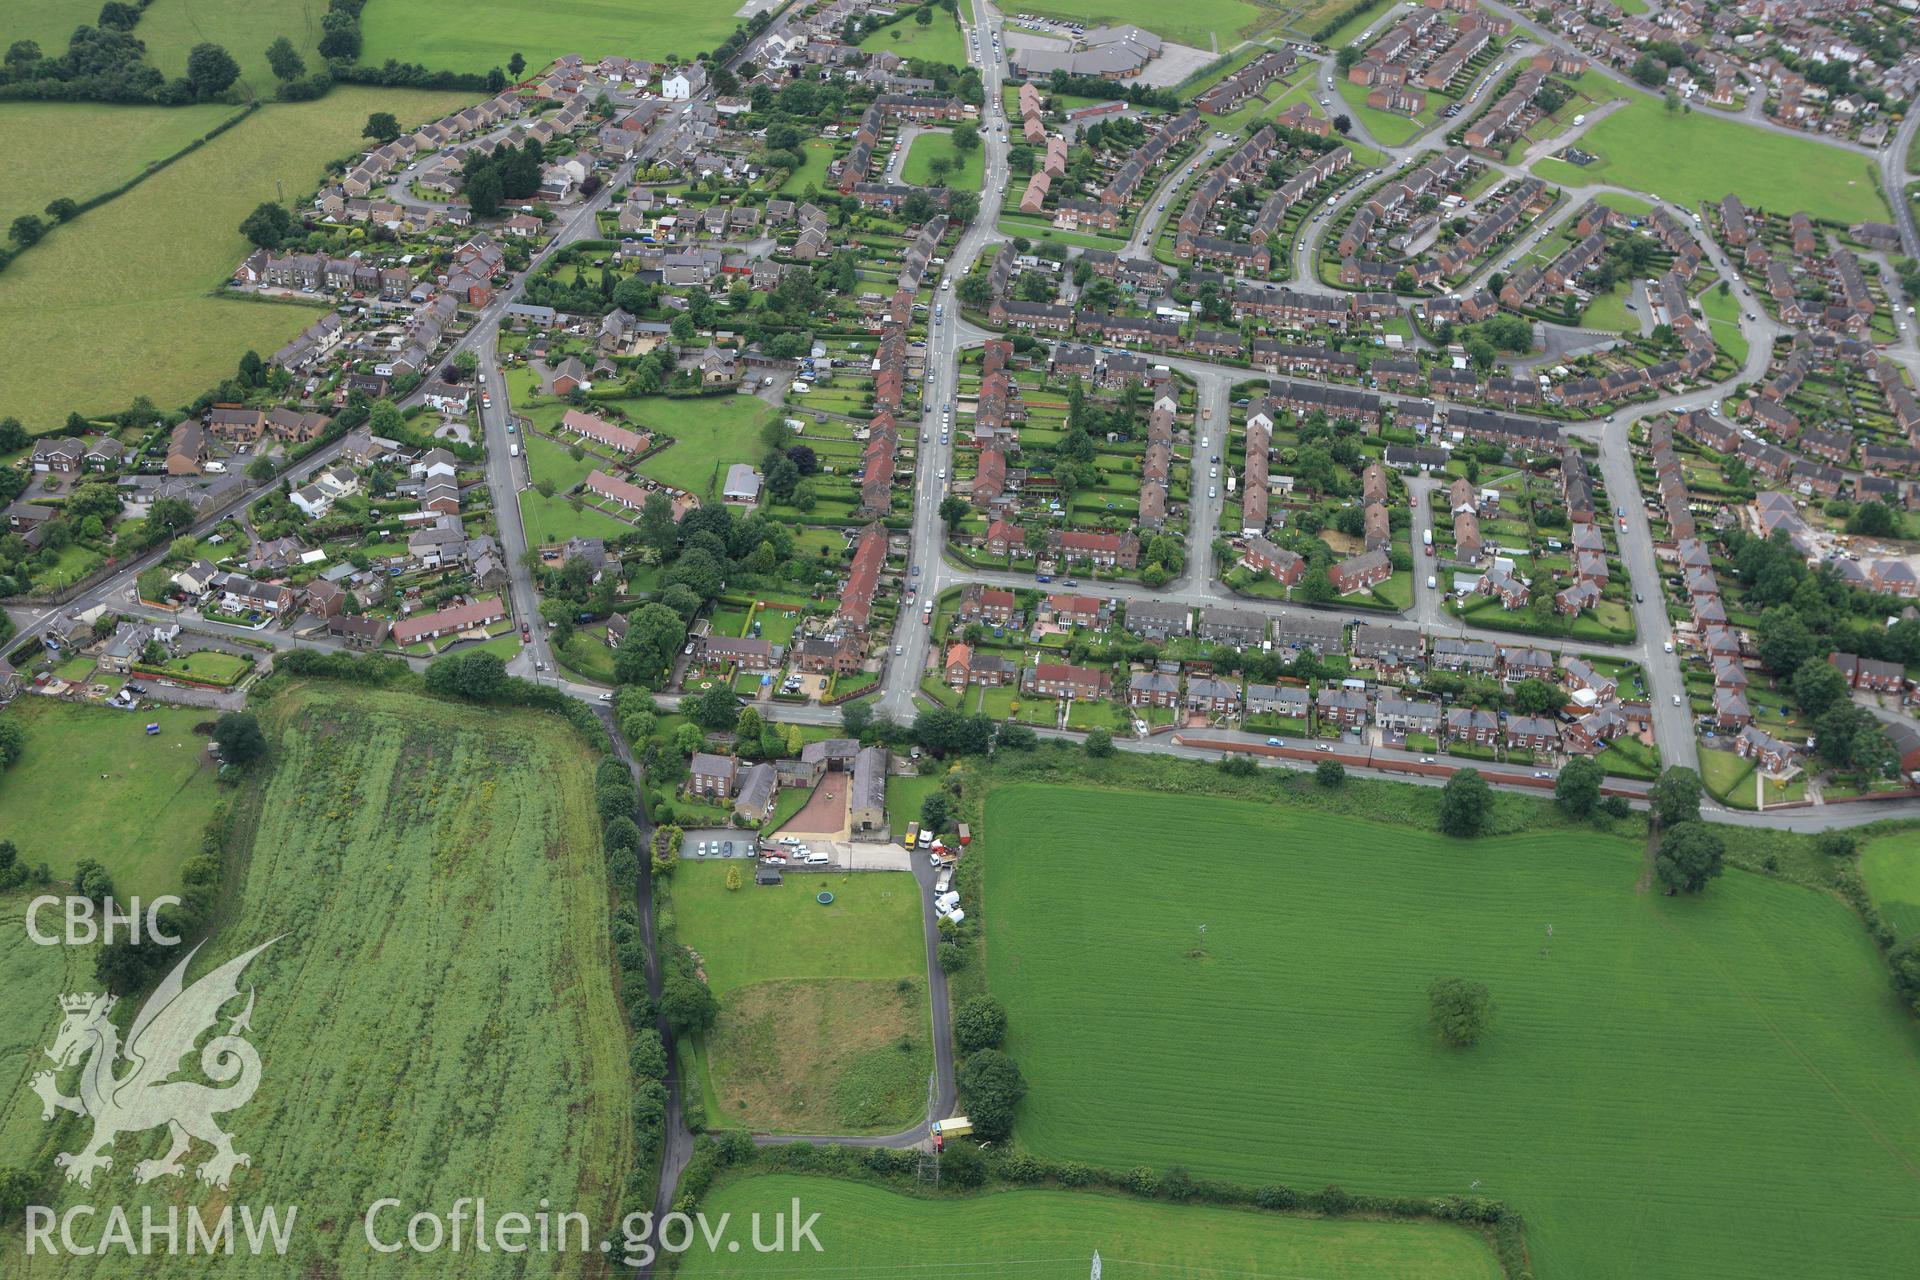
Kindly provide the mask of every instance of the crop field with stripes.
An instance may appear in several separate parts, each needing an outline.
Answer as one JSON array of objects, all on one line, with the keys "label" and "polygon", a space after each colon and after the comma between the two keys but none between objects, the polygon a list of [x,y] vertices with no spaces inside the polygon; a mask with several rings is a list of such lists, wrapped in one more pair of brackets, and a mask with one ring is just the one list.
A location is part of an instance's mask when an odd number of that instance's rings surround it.
[{"label": "crop field with stripes", "polygon": [[[1621,839],[1560,833],[1463,841],[1333,815],[1197,797],[1014,785],[988,797],[983,901],[989,985],[1010,1011],[1009,1046],[1031,1085],[1017,1116],[1016,1141],[1042,1155],[1115,1167],[1185,1165],[1197,1176],[1384,1194],[1478,1193],[1502,1199],[1525,1214],[1534,1267],[1541,1277],[1842,1277],[1872,1274],[1920,1246],[1920,1036],[1892,998],[1883,966],[1856,919],[1832,898],[1733,870],[1697,898],[1636,892],[1642,851]],[[1427,986],[1455,974],[1488,984],[1495,1007],[1491,1031],[1471,1050],[1443,1049],[1428,1028]]]}]

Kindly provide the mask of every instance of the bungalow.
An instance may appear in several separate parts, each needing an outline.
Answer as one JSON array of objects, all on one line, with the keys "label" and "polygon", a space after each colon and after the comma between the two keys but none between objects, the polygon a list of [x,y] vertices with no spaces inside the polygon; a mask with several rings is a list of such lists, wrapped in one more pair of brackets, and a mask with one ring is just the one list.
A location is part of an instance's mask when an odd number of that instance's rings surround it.
[{"label": "bungalow", "polygon": [[403,646],[446,636],[457,636],[464,632],[483,629],[506,618],[505,600],[497,598],[471,601],[465,604],[403,619],[394,624],[392,634],[396,643]]}]

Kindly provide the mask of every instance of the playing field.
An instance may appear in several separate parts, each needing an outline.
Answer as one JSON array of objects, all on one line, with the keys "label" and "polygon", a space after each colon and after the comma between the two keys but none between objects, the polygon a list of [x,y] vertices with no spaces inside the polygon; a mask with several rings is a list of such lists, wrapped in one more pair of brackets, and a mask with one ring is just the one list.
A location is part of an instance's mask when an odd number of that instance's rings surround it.
[{"label": "playing field", "polygon": [[953,142],[953,135],[948,131],[930,131],[919,134],[914,140],[903,167],[903,181],[915,185],[934,185],[930,167],[937,158],[949,161],[950,169],[943,185],[955,190],[977,191],[982,187],[984,172],[984,145],[963,153]]},{"label": "playing field", "polygon": [[[1117,1166],[1186,1164],[1195,1174],[1382,1193],[1435,1194],[1477,1189],[1521,1210],[1539,1277],[1858,1277],[1920,1246],[1920,1219],[1911,1212],[1920,1178],[1920,1036],[1893,1004],[1882,965],[1856,919],[1834,899],[1732,871],[1698,899],[1635,892],[1644,855],[1620,840],[1562,835],[1457,841],[1336,816],[1218,800],[1020,785],[988,798],[985,900],[989,983],[1010,1009],[1009,1047],[1032,1085],[1016,1121],[1019,1140],[1042,1154]],[[1487,983],[1497,1008],[1493,1031],[1471,1051],[1443,1050],[1426,1027],[1428,983],[1455,974]]]},{"label": "playing field", "polygon": [[[353,150],[370,111],[391,109],[405,122],[429,119],[469,100],[470,95],[341,87],[315,103],[268,105],[214,141],[23,253],[0,277],[0,405],[38,432],[57,428],[69,412],[116,412],[144,393],[164,408],[183,404],[228,374],[249,347],[267,355],[317,318],[318,309],[210,297],[248,250],[237,224],[262,200],[304,201],[323,175],[324,164]],[[64,113],[66,106],[34,106],[31,110]]]},{"label": "playing field", "polygon": [[[317,51],[327,0],[154,0],[144,11],[133,33],[147,45],[148,60],[170,79],[184,76],[190,49],[203,42],[220,43],[240,65],[242,82],[259,98],[271,97],[278,85],[265,56],[267,48],[280,36],[289,39],[311,72],[325,67]],[[382,6],[369,4],[369,11]]]},{"label": "playing field", "polygon": [[1861,871],[1875,903],[1887,921],[1903,939],[1920,931],[1920,830],[1909,830],[1877,838],[1867,844],[1861,853]]},{"label": "playing field", "polygon": [[484,72],[495,66],[504,68],[515,51],[524,55],[530,76],[561,54],[578,53],[591,60],[604,52],[657,61],[686,61],[711,50],[740,24],[732,15],[739,5],[707,0],[448,0],[374,1],[362,12],[363,62],[377,64],[392,58],[450,70]]},{"label": "playing field", "polygon": [[[631,1149],[625,1035],[612,989],[606,874],[592,808],[590,751],[559,717],[492,708],[482,711],[406,695],[318,686],[285,691],[263,709],[274,754],[270,772],[242,804],[238,838],[249,851],[226,889],[225,914],[195,972],[272,939],[245,975],[256,996],[250,1026],[263,1063],[258,1094],[223,1120],[252,1160],[227,1193],[174,1179],[136,1187],[133,1164],[165,1147],[164,1134],[123,1135],[90,1192],[61,1185],[50,1205],[110,1200],[138,1218],[141,1205],[299,1204],[298,1271],[329,1274],[446,1274],[425,1259],[374,1256],[359,1229],[367,1204],[388,1195],[411,1208],[450,1206],[455,1196],[485,1196],[498,1211],[536,1211],[543,1196],[608,1221]],[[526,1260],[496,1254],[462,1260],[459,1275],[520,1276]],[[141,1264],[141,1276],[205,1275],[205,1261],[182,1254]],[[47,1275],[134,1274],[87,1258],[48,1259]],[[0,1060],[0,1081],[23,1075],[22,1059]]]},{"label": "playing field", "polygon": [[[217,801],[216,779],[205,752],[206,738],[190,732],[193,725],[212,719],[215,713],[193,708],[143,708],[132,713],[23,696],[5,715],[25,725],[26,751],[16,765],[0,773],[0,838],[14,841],[25,864],[47,863],[55,877],[70,879],[78,861],[91,858],[106,867],[120,895],[147,898],[179,890],[179,865],[200,851],[202,833]],[[162,732],[149,736],[144,726],[159,723]]]},{"label": "playing field", "polygon": [[[751,861],[681,864],[673,877],[672,894],[678,941],[696,951],[723,1012],[704,1044],[707,1102],[722,1113],[709,1121],[787,1132],[895,1132],[923,1118],[931,1057],[920,896],[915,880],[907,874],[790,875],[781,886],[755,886]],[[745,879],[738,891],[724,888],[729,865]],[[814,900],[822,889],[835,895],[829,906]]]},{"label": "playing field", "polygon": [[1286,1280],[1494,1280],[1501,1271],[1484,1241],[1464,1229],[1428,1224],[1313,1219],[1198,1206],[1175,1206],[1096,1193],[1046,1189],[1007,1191],[965,1199],[925,1201],[877,1188],[816,1177],[774,1173],[749,1177],[723,1186],[700,1202],[709,1222],[728,1212],[743,1232],[756,1211],[767,1217],[799,1200],[801,1215],[820,1214],[814,1233],[822,1248],[785,1253],[774,1259],[698,1248],[684,1257],[680,1274],[692,1280],[763,1276],[993,1275],[1010,1280],[1082,1280],[1097,1249],[1107,1280],[1215,1280],[1221,1276]]},{"label": "playing field", "polygon": [[1785,213],[1800,210],[1844,223],[1888,219],[1888,210],[1874,183],[1872,163],[1863,153],[1747,126],[1703,111],[1670,115],[1661,104],[1640,97],[1587,130],[1579,145],[1600,157],[1599,162],[1581,168],[1553,158],[1536,162],[1532,171],[1547,180],[1574,185],[1605,183],[1643,191],[1691,208],[1734,192],[1754,207]]},{"label": "playing field", "polygon": [[123,107],[83,103],[15,103],[0,104],[0,168],[12,176],[0,191],[0,223],[25,213],[42,214],[47,204],[58,198],[86,199],[126,182],[151,164],[177,152],[237,113],[237,108],[219,103],[170,108]]},{"label": "playing field", "polygon": [[[1084,26],[1134,24],[1155,32],[1167,39],[1206,50],[1216,46],[1223,53],[1240,37],[1273,20],[1267,11],[1245,0],[1193,0],[1169,10],[1146,0],[1040,0],[1035,4],[1022,4],[1016,11],[1081,22]],[[1008,22],[1002,42],[1013,49],[1022,46],[1022,28]]]}]

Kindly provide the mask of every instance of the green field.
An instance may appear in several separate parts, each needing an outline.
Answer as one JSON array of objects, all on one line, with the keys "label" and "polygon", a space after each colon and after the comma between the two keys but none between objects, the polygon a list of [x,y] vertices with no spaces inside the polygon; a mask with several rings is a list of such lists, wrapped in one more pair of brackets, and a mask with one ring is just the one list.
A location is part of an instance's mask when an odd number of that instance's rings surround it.
[{"label": "green field", "polygon": [[557,492],[563,493],[582,483],[592,470],[608,468],[606,461],[587,452],[577,461],[571,455],[572,444],[529,434],[522,441],[533,481],[551,480]]},{"label": "green field", "polygon": [[[1427,119],[1371,108],[1366,102],[1369,89],[1340,77],[1335,80],[1336,89],[1347,110],[1377,143],[1389,147],[1401,145],[1427,126]],[[1445,100],[1429,94],[1429,102],[1444,104]],[[1437,108],[1430,105],[1429,114]]]},{"label": "green field", "polygon": [[984,145],[964,154],[954,146],[951,133],[945,130],[920,133],[914,140],[903,167],[903,182],[915,185],[933,185],[930,167],[935,159],[947,159],[952,166],[945,185],[954,190],[979,191],[984,181]]},{"label": "green field", "polygon": [[[736,1224],[800,1201],[804,1214],[818,1212],[819,1254],[805,1249],[781,1255],[776,1268],[779,1276],[994,1275],[1012,1279],[1084,1276],[1096,1248],[1110,1280],[1213,1280],[1220,1277],[1331,1280],[1494,1280],[1502,1273],[1484,1242],[1465,1230],[1432,1224],[1313,1219],[1198,1206],[1177,1206],[1090,1192],[1043,1189],[1007,1191],[964,1199],[922,1200],[866,1185],[772,1172],[728,1183],[700,1201],[709,1220],[730,1212]],[[770,1275],[769,1259],[697,1249],[685,1255],[679,1274],[693,1280]]]},{"label": "green field", "polygon": [[1861,871],[1875,903],[1889,924],[1904,938],[1920,931],[1920,831],[1909,830],[1874,839],[1864,847],[1861,857]]},{"label": "green field", "polygon": [[1588,130],[1579,145],[1601,157],[1598,162],[1581,168],[1553,158],[1534,163],[1532,172],[1550,181],[1572,185],[1606,183],[1643,191],[1691,208],[1734,192],[1755,207],[1783,212],[1801,210],[1844,223],[1888,219],[1888,210],[1875,185],[1871,162],[1862,154],[1813,141],[1762,130],[1699,111],[1671,115],[1658,103],[1638,97]]},{"label": "green field", "polygon": [[[920,897],[916,882],[907,874],[793,875],[776,888],[753,885],[753,863],[683,863],[673,877],[672,896],[678,940],[698,953],[721,1008],[720,1020],[702,1045],[707,1065],[707,1097],[729,1124],[789,1132],[891,1132],[909,1127],[923,1116],[931,1059]],[[728,865],[740,871],[746,883],[737,891],[724,888]],[[823,888],[834,893],[832,905],[818,905],[814,895]]]},{"label": "green field", "polygon": [[40,214],[51,201],[63,197],[83,200],[115,187],[139,174],[146,166],[175,153],[235,114],[236,108],[221,103],[168,108],[125,107],[80,103],[0,103],[0,165],[11,177],[0,197],[0,223],[24,213]]},{"label": "green field", "polygon": [[[992,793],[986,806],[988,979],[1010,1013],[1009,1047],[1032,1086],[1018,1117],[1018,1141],[1041,1154],[1117,1166],[1185,1164],[1197,1176],[1419,1195],[1478,1190],[1522,1211],[1539,1276],[1859,1276],[1920,1245],[1920,1219],[1910,1212],[1920,1167],[1920,1034],[1894,1004],[1880,961],[1856,919],[1836,899],[1732,871],[1698,899],[1635,892],[1645,856],[1629,843],[1597,836],[1517,836],[1463,842],[1326,814],[1194,797],[1014,786]],[[1472,1051],[1443,1051],[1426,1027],[1426,985],[1457,973],[1489,984],[1497,1009],[1493,1031]]]},{"label": "green field", "polygon": [[[1273,22],[1274,14],[1246,0],[1194,0],[1181,6],[1177,15],[1140,0],[1041,0],[1036,4],[1022,4],[1017,12],[1077,20],[1089,28],[1100,24],[1113,25],[1133,23],[1171,40],[1206,50],[1217,47],[1223,53],[1236,43],[1238,37]],[[1002,42],[1018,47],[1023,29],[1008,22]]]},{"label": "green field", "polygon": [[5,11],[5,18],[0,37],[6,44],[29,39],[37,42],[48,58],[66,53],[70,36],[79,25],[93,25],[99,9],[85,0],[11,0]]},{"label": "green field", "polygon": [[[9,1164],[20,1163],[23,1155],[40,1150],[50,1126],[41,1121],[41,1099],[27,1087],[31,1075],[40,1068],[31,1061],[50,1045],[59,1016],[55,996],[97,988],[92,947],[35,944],[25,930],[25,911],[30,900],[43,890],[31,888],[0,898],[0,980],[10,999],[0,1003],[0,1088],[0,1149],[7,1151]],[[58,930],[58,913],[43,910],[37,922],[43,931]],[[11,1222],[0,1239],[11,1255],[21,1247]]]},{"label": "green field", "polygon": [[[249,347],[267,355],[318,317],[315,308],[245,302],[206,296],[221,285],[248,250],[236,227],[257,204],[282,192],[288,202],[303,202],[322,178],[324,164],[354,149],[369,112],[391,109],[405,122],[429,119],[469,100],[470,95],[341,87],[315,103],[268,105],[218,139],[51,236],[0,274],[0,405],[38,432],[56,428],[75,408],[85,413],[118,411],[144,393],[164,408],[183,404],[229,373]],[[30,109],[58,114],[68,107],[48,104]]]},{"label": "green field", "polygon": [[[358,1225],[367,1205],[385,1195],[417,1208],[484,1194],[497,1211],[536,1211],[543,1196],[608,1222],[631,1154],[625,1034],[612,987],[606,878],[592,805],[591,753],[560,718],[491,708],[483,712],[402,694],[293,687],[264,708],[275,760],[240,805],[236,841],[249,852],[231,874],[224,914],[199,969],[272,939],[245,975],[257,998],[251,1024],[263,1067],[258,1094],[224,1121],[253,1161],[224,1193],[185,1179],[135,1185],[133,1163],[165,1148],[164,1133],[123,1135],[90,1192],[60,1183],[52,1206],[110,1197],[138,1221],[141,1205],[299,1204],[298,1230],[285,1270],[321,1274],[442,1274],[421,1255],[404,1264],[372,1255]],[[180,1254],[102,1269],[97,1259],[56,1257],[35,1275],[206,1275],[204,1259]],[[526,1260],[498,1254],[461,1261],[460,1275],[519,1276]],[[17,1081],[26,1065],[8,1043],[0,1080]],[[45,1133],[71,1147],[81,1127],[77,1121]],[[51,1013],[58,987],[32,991]]]},{"label": "green field", "polygon": [[[79,859],[92,858],[106,867],[120,895],[147,898],[179,890],[179,865],[200,851],[202,834],[217,801],[215,773],[205,753],[206,738],[190,731],[214,713],[192,708],[144,708],[132,713],[27,696],[4,714],[24,724],[28,738],[23,758],[0,775],[0,838],[14,841],[25,864],[47,863],[55,877],[70,878]],[[162,732],[148,737],[144,726],[158,722]]]},{"label": "green field", "polygon": [[284,35],[302,56],[310,72],[325,67],[316,49],[322,33],[321,21],[327,10],[326,0],[152,0],[133,33],[147,45],[148,60],[170,79],[184,76],[189,51],[203,41],[223,45],[240,65],[242,81],[257,97],[270,97],[278,85],[264,54],[275,39]]},{"label": "green field", "polygon": [[544,498],[536,490],[528,489],[518,495],[523,530],[529,545],[536,547],[566,541],[574,537],[606,539],[631,532],[633,526],[621,519],[584,503],[576,511],[571,500],[556,493],[553,498]]},{"label": "green field", "polygon": [[730,464],[737,462],[757,462],[764,452],[758,432],[777,413],[773,406],[753,396],[734,395],[693,399],[643,398],[617,402],[639,423],[651,430],[673,436],[675,443],[644,461],[638,468],[643,474],[700,496],[716,491]]},{"label": "green field", "polygon": [[1698,300],[1715,341],[1735,363],[1743,365],[1749,353],[1750,345],[1740,328],[1741,302],[1730,292],[1723,294],[1715,285],[1699,295]]},{"label": "green field", "polygon": [[793,171],[781,185],[779,192],[784,195],[799,195],[810,183],[817,189],[824,189],[829,179],[833,150],[832,144],[826,140],[816,138],[807,140],[803,145],[804,164],[800,169]]},{"label": "green field", "polygon": [[410,0],[404,4],[374,1],[362,13],[363,63],[378,64],[390,58],[459,71],[484,72],[495,66],[504,68],[515,51],[524,55],[530,77],[557,56],[576,52],[590,61],[609,52],[649,60],[689,60],[712,49],[736,28],[735,5],[694,0],[494,0],[477,5],[460,0]]},{"label": "green field", "polygon": [[910,16],[865,36],[859,46],[871,53],[892,52],[904,58],[922,59],[960,67],[968,65],[967,46],[956,16],[936,7],[931,24],[922,27]]}]

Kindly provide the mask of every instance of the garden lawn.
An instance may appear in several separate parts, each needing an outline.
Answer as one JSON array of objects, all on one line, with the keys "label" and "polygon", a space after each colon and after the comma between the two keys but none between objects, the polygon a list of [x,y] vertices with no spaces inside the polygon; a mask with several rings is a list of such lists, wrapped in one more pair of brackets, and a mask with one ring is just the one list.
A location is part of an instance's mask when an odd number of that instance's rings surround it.
[{"label": "garden lawn", "polygon": [[[883,872],[837,875],[792,874],[779,886],[756,886],[751,860],[680,864],[670,887],[677,940],[698,953],[722,1013],[702,1041],[708,1098],[729,1124],[793,1132],[889,1132],[908,1128],[924,1111],[931,1057],[920,893],[911,874]],[[724,887],[730,867],[745,880],[738,891]],[[831,890],[835,900],[825,907],[814,900],[819,890]]]},{"label": "garden lawn", "polygon": [[357,148],[369,112],[391,110],[405,123],[418,123],[470,102],[472,95],[340,87],[316,103],[270,104],[201,149],[49,237],[0,273],[0,402],[34,432],[56,429],[73,409],[86,414],[117,411],[144,393],[164,409],[182,405],[230,373],[248,348],[268,355],[323,314],[317,308],[210,297],[249,250],[236,227],[257,204],[282,192],[289,203],[304,201],[324,175],[324,164]]},{"label": "garden lawn", "polygon": [[1920,830],[1908,830],[1871,840],[1864,848],[1861,857],[1861,871],[1873,900],[1887,921],[1903,939],[1920,931]]},{"label": "garden lawn", "polygon": [[[769,1172],[729,1182],[700,1201],[710,1221],[727,1212],[742,1225],[757,1211],[766,1219],[798,1200],[806,1213],[819,1212],[819,1253],[808,1249],[781,1255],[782,1276],[907,1275],[936,1264],[940,1274],[1066,1277],[1084,1272],[1096,1248],[1113,1280],[1161,1277],[1313,1278],[1317,1280],[1495,1280],[1501,1270],[1486,1243],[1465,1229],[1434,1224],[1315,1219],[1195,1205],[1178,1206],[1086,1191],[1022,1189],[959,1199],[923,1200],[876,1187],[813,1176]],[[744,1279],[765,1274],[767,1260],[700,1248],[686,1255],[679,1273],[689,1280]],[[938,1241],[938,1264],[925,1263],[929,1241]]]},{"label": "garden lawn", "polygon": [[[1415,829],[1221,799],[1018,785],[993,792],[984,812],[988,984],[1010,1011],[1009,1047],[1032,1087],[1017,1116],[1018,1141],[1042,1155],[1118,1167],[1186,1165],[1196,1176],[1390,1194],[1477,1193],[1502,1199],[1526,1215],[1534,1270],[1543,1279],[1656,1275],[1852,1277],[1920,1248],[1920,1219],[1910,1212],[1920,1172],[1920,1033],[1891,997],[1883,966],[1858,922],[1836,899],[1733,871],[1696,898],[1637,891],[1644,851],[1610,837],[1527,835],[1456,842]],[[1489,984],[1496,1008],[1492,1030],[1473,1050],[1445,1050],[1427,1028],[1427,984],[1456,974]]]},{"label": "garden lawn", "polygon": [[[234,1199],[300,1206],[300,1223],[358,1222],[374,1194],[433,1204],[459,1193],[535,1208],[543,1195],[575,1204],[593,1220],[612,1220],[633,1152],[626,1031],[613,989],[607,878],[592,800],[593,752],[561,717],[330,685],[294,685],[260,708],[273,759],[239,796],[220,921],[195,965],[195,975],[264,943],[241,983],[255,992],[250,1035],[264,1066],[258,1090],[232,1126],[252,1160],[226,1192],[183,1178],[136,1186],[134,1162],[165,1150],[165,1131],[123,1134],[91,1191],[53,1180],[42,1191],[55,1211],[108,1194],[134,1218],[191,1203],[210,1213]],[[359,1233],[294,1227],[302,1266],[337,1275],[364,1266],[367,1245]],[[204,1275],[204,1260],[181,1251],[118,1272],[163,1278]],[[522,1269],[507,1255],[462,1260],[462,1276],[515,1277]],[[61,1255],[44,1269],[48,1276],[98,1276],[98,1259]],[[26,1057],[10,1043],[0,1050],[0,1080],[22,1079]],[[0,1132],[19,1129],[18,1097]]]},{"label": "garden lawn", "polygon": [[1536,162],[1532,171],[1545,179],[1576,185],[1603,182],[1646,192],[1691,208],[1734,192],[1758,208],[1801,211],[1847,224],[1864,220],[1885,221],[1890,216],[1874,182],[1871,161],[1860,153],[1754,128],[1701,111],[1670,115],[1661,104],[1639,97],[1586,132],[1580,146],[1601,157],[1600,162],[1580,168],[1552,158]]},{"label": "garden lawn", "polygon": [[1366,101],[1369,89],[1340,77],[1336,79],[1336,88],[1351,115],[1360,122],[1375,141],[1384,146],[1400,146],[1426,126],[1423,122],[1411,116],[1380,110],[1368,106]]},{"label": "garden lawn", "polygon": [[984,169],[984,144],[964,154],[954,145],[952,132],[942,130],[923,132],[915,137],[904,166],[902,182],[914,185],[934,185],[929,167],[936,158],[945,158],[953,164],[945,185],[956,190],[978,191],[982,186]]},{"label": "garden lawn", "polygon": [[[4,714],[26,728],[26,748],[19,762],[0,774],[0,839],[14,841],[22,863],[47,863],[55,878],[70,879],[78,860],[91,857],[107,869],[120,895],[147,898],[180,890],[180,864],[200,851],[202,833],[217,803],[216,773],[205,752],[206,738],[191,732],[192,726],[216,715],[203,709],[144,707],[132,713],[25,696]],[[149,722],[162,726],[157,736],[144,733]]]},{"label": "garden lawn", "polygon": [[717,491],[729,465],[736,462],[757,462],[764,452],[758,432],[778,411],[757,397],[734,395],[691,399],[645,398],[620,401],[623,408],[645,427],[672,435],[676,442],[640,463],[639,472],[699,496]]},{"label": "garden lawn", "polygon": [[496,66],[504,68],[515,51],[525,56],[529,77],[561,54],[577,52],[589,58],[616,49],[631,57],[660,61],[685,61],[710,51],[739,25],[734,5],[697,0],[492,0],[480,8],[460,0],[410,0],[406,3],[369,3],[362,15],[364,43],[361,63],[377,65],[392,57],[438,69],[483,73]]},{"label": "garden lawn", "polygon": [[266,50],[277,38],[285,35],[305,61],[309,73],[325,67],[317,51],[327,0],[154,0],[143,12],[133,34],[146,43],[148,60],[171,80],[185,75],[190,49],[205,41],[224,46],[241,68],[241,82],[258,98],[270,98],[279,84],[266,61]]},{"label": "garden lawn", "polygon": [[237,682],[252,670],[253,665],[237,655],[213,650],[198,650],[176,657],[163,664],[167,671],[176,673],[188,679],[214,684],[229,685]]},{"label": "garden lawn", "polygon": [[[1239,36],[1272,22],[1273,14],[1243,0],[1194,0],[1171,11],[1144,0],[1042,0],[1037,4],[1022,4],[1018,12],[1078,21],[1090,29],[1099,24],[1113,25],[1133,23],[1178,43],[1188,44],[1204,50],[1214,47],[1209,41],[1217,40],[1220,51],[1229,49]],[[1018,46],[1021,28],[1008,24],[1002,42]]]},{"label": "garden lawn", "polygon": [[239,109],[222,103],[166,108],[128,107],[86,103],[0,103],[0,166],[11,176],[0,196],[0,225],[24,213],[40,214],[55,198],[89,199],[136,177],[146,166],[172,155],[235,115]]}]

